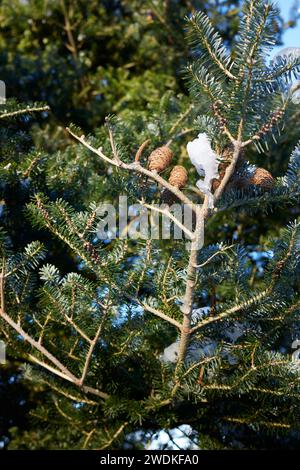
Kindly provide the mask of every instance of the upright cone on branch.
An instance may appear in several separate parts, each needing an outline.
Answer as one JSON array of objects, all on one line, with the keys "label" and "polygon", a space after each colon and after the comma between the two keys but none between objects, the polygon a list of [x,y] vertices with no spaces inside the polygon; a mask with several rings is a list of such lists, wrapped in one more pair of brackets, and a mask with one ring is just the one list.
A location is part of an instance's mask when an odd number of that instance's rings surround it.
[{"label": "upright cone on branch", "polygon": [[186,184],[188,180],[188,175],[186,170],[183,166],[177,165],[172,170],[169,177],[169,183],[173,186],[179,188],[183,188]]},{"label": "upright cone on branch", "polygon": [[257,168],[253,174],[250,180],[250,184],[260,187],[260,188],[268,190],[273,188],[275,183],[275,181],[272,175],[268,171],[263,168]]},{"label": "upright cone on branch", "polygon": [[166,169],[169,165],[170,164],[173,157],[173,153],[169,147],[167,146],[162,146],[152,151],[148,159],[148,169],[151,171],[155,171],[159,173]]},{"label": "upright cone on branch", "polygon": [[[172,170],[169,177],[168,182],[173,186],[179,189],[183,188],[186,184],[188,180],[188,174],[186,170],[183,166],[177,165]],[[164,188],[161,194],[161,198],[162,202],[167,204],[170,205],[176,202],[180,202],[178,198],[168,189]]]}]

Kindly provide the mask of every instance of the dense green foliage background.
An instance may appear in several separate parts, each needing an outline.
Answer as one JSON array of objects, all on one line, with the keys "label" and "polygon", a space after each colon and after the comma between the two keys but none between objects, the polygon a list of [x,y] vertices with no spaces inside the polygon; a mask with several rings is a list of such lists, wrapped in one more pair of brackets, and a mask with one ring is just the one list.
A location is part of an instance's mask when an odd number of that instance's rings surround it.
[{"label": "dense green foliage background", "polygon": [[[239,24],[240,1],[128,0],[73,0],[31,0],[24,2],[17,0],[2,0],[0,7],[0,79],[6,82],[8,98],[14,97],[20,102],[45,102],[51,110],[14,121],[0,128],[1,168],[14,160],[6,180],[1,182],[1,198],[6,202],[1,216],[4,227],[10,233],[15,248],[22,247],[34,238],[34,230],[24,211],[33,193],[41,191],[51,200],[62,198],[79,210],[85,209],[91,201],[118,197],[114,181],[100,161],[86,152],[79,152],[63,128],[71,122],[88,132],[93,132],[99,139],[105,135],[104,120],[108,114],[117,114],[137,132],[127,137],[127,145],[137,148],[140,143],[134,141],[136,136],[148,138],[152,124],[161,121],[161,134],[152,136],[153,144],[163,142],[166,123],[172,128],[179,113],[187,109],[188,93],[182,70],[191,56],[185,41],[185,16],[200,8],[207,12],[230,48]],[[77,438],[65,423],[54,414],[51,421],[41,411],[51,399],[51,391],[40,384],[30,385],[21,373],[20,365],[11,350],[7,366],[0,368],[0,443],[11,448],[72,448]],[[243,243],[255,249],[268,233],[277,234],[280,226],[298,214],[296,209],[279,209],[276,214],[248,216],[242,213],[228,219],[223,215],[207,233],[208,242],[213,242],[210,233],[219,240],[230,240],[233,236]],[[282,175],[286,169],[289,153],[296,144],[300,113],[295,107],[290,113],[284,137],[280,140],[275,155],[273,145],[262,156],[251,150],[246,158],[269,170],[276,176]],[[62,243],[55,241],[44,230],[38,236],[47,248],[46,262],[55,264],[62,274],[78,270],[77,260]],[[183,157],[184,138],[176,144],[179,163]],[[263,435],[265,447],[275,445],[268,435]],[[191,126],[198,109],[191,109],[188,121]],[[279,18],[277,35],[280,43],[282,22]],[[254,447],[259,440],[254,430],[251,438]],[[284,439],[276,441],[276,445],[286,446]]]}]

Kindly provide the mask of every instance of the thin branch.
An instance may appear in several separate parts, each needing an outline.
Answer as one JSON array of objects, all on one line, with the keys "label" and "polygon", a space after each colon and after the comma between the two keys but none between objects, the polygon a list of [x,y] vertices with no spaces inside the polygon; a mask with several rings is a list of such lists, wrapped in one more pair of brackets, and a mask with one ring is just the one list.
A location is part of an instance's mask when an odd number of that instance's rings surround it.
[{"label": "thin branch", "polygon": [[183,112],[176,121],[171,128],[169,132],[170,135],[172,135],[172,134],[184,120],[192,110],[194,108],[194,104],[192,102],[184,112]]},{"label": "thin branch", "polygon": [[67,34],[68,39],[69,43],[66,47],[71,51],[73,58],[74,61],[77,65],[78,57],[78,53],[76,43],[73,34],[72,27],[70,21],[69,15],[67,10],[66,5],[64,0],[61,0],[61,4],[63,12],[65,23],[64,28]]},{"label": "thin branch", "polygon": [[2,268],[0,276],[0,303],[1,301],[0,310],[0,314],[1,316],[1,311],[3,312],[5,309],[5,302],[4,291],[5,273],[5,258],[2,258]]},{"label": "thin branch", "polygon": [[174,140],[184,136],[190,133],[195,131],[197,129],[193,128],[189,128],[182,131],[170,138],[166,144],[166,146],[169,146]]},{"label": "thin branch", "polygon": [[233,136],[229,130],[226,125],[223,125],[223,131],[222,129],[223,134],[224,134],[228,137],[232,144],[233,143],[235,142],[235,140]]},{"label": "thin branch", "polygon": [[232,243],[232,245],[222,248],[215,253],[211,256],[204,262],[201,264],[196,265],[196,268],[202,268],[208,264],[217,256],[225,252],[233,247],[234,246]]},{"label": "thin branch", "polygon": [[56,300],[46,289],[43,289],[44,293],[48,298],[50,302],[55,305],[60,312],[63,317],[74,329],[82,338],[90,344],[92,343],[92,341],[78,325],[73,321],[71,317],[69,317],[65,311],[61,308],[61,304],[58,302]]},{"label": "thin branch", "polygon": [[4,294],[4,267],[3,265],[0,277],[0,299],[1,303],[0,310],[0,317],[9,325],[26,341],[34,348],[50,361],[56,368],[51,366],[32,355],[28,355],[31,361],[50,371],[61,378],[70,382],[77,386],[81,387],[81,390],[86,393],[90,393],[98,396],[106,400],[109,396],[105,393],[91,387],[81,386],[80,380],[65,366],[42,345],[31,337],[22,327],[11,318],[7,314],[3,309],[5,305]]},{"label": "thin branch", "polygon": [[[65,47],[71,52],[73,59],[75,67],[78,73],[80,72],[80,64],[78,50],[76,42],[74,36],[73,31],[73,27],[70,20],[70,15],[65,3],[65,0],[60,0],[60,1],[62,8],[64,19],[64,28],[66,32],[67,36],[68,42]],[[84,77],[79,74],[79,79],[82,91],[84,89],[85,85],[85,81]]]},{"label": "thin branch", "polygon": [[43,346],[36,341],[29,335],[25,332],[21,326],[14,322],[1,308],[0,313],[0,317],[4,320],[21,336],[32,346],[37,350],[58,368],[64,375],[68,377],[69,381],[74,383],[78,383],[78,379],[55,357]]},{"label": "thin branch", "polygon": [[129,423],[127,421],[123,423],[109,440],[101,447],[97,450],[103,450],[108,448],[118,437],[122,432],[124,429]]},{"label": "thin branch", "polygon": [[211,59],[227,77],[232,80],[236,81],[237,77],[231,73],[229,69],[224,65],[217,55],[205,34],[203,34],[203,30],[196,24],[198,23],[194,23],[193,25],[196,30],[198,30],[203,42],[203,44],[211,58]]},{"label": "thin branch", "polygon": [[249,425],[253,426],[253,424],[257,424],[261,426],[264,426],[274,428],[290,429],[292,425],[289,425],[282,423],[277,422],[259,421],[257,423],[252,419],[254,418],[247,419],[243,419],[231,417],[222,417],[225,421],[237,423],[245,425]]},{"label": "thin branch", "polygon": [[137,151],[135,157],[135,162],[139,162],[143,152],[146,147],[150,144],[151,140],[149,139],[147,139],[147,140],[143,142]]},{"label": "thin branch", "polygon": [[20,115],[29,113],[34,112],[38,112],[49,111],[51,107],[47,106],[43,106],[41,107],[30,107],[18,110],[12,112],[4,113],[0,114],[0,119],[3,119],[13,117]]},{"label": "thin branch", "polygon": [[80,403],[85,403],[92,406],[99,406],[99,402],[85,398],[82,396],[76,396],[57,387],[52,383],[51,383],[44,379],[40,381],[59,394],[75,402]]},{"label": "thin branch", "polygon": [[249,300],[246,301],[223,312],[213,317],[206,318],[203,320],[190,330],[192,334],[211,323],[221,320],[222,320],[246,308],[247,308],[263,299],[264,298],[270,293],[270,288],[268,288]]},{"label": "thin branch", "polygon": [[88,386],[82,386],[81,389],[84,393],[89,393],[99,397],[102,399],[107,400],[109,397],[110,396],[106,393],[92,387]]},{"label": "thin branch", "polygon": [[83,445],[83,449],[87,448],[87,446],[93,434],[94,434],[96,430],[95,428],[93,429],[88,433]]},{"label": "thin branch", "polygon": [[183,320],[179,345],[178,355],[178,359],[175,371],[176,377],[180,366],[185,358],[189,342],[192,317],[192,312],[196,279],[196,271],[197,259],[199,250],[202,246],[203,233],[204,227],[204,222],[209,213],[208,202],[208,197],[206,196],[203,204],[200,210],[197,211],[196,216],[196,228],[194,234],[195,238],[192,244],[187,271],[187,280],[183,303],[181,310],[183,314]]},{"label": "thin branch", "polygon": [[245,147],[254,142],[260,140],[263,136],[272,131],[272,130],[279,122],[283,117],[288,104],[288,100],[286,100],[281,108],[278,109],[274,111],[267,121],[258,129],[254,135],[247,140],[242,143],[242,147]]},{"label": "thin branch", "polygon": [[235,170],[235,168],[239,158],[242,144],[240,141],[235,141],[234,144],[234,150],[232,160],[230,164],[226,169],[225,174],[222,180],[220,185],[217,189],[214,195],[214,197],[215,203],[221,197],[227,185]]},{"label": "thin branch", "polygon": [[143,174],[156,182],[162,186],[166,188],[185,204],[190,206],[195,213],[196,207],[192,200],[191,200],[181,191],[177,188],[173,186],[158,174],[158,173],[150,171],[143,167],[138,163],[133,163],[125,166],[123,165],[126,169],[134,171]]},{"label": "thin branch", "polygon": [[92,146],[85,140],[85,136],[80,137],[75,134],[68,128],[66,128],[70,135],[95,154],[99,156],[103,160],[112,165],[123,169],[144,175],[156,182],[163,187],[167,188],[171,192],[179,199],[185,204],[190,205],[195,212],[195,205],[192,200],[185,196],[185,194],[177,188],[174,187],[157,173],[149,170],[141,166],[142,165],[138,162],[127,164],[121,161],[117,161],[106,156],[102,151],[101,147],[97,149]]},{"label": "thin branch", "polygon": [[80,381],[80,385],[82,386],[87,375],[92,356],[94,350],[102,331],[103,326],[108,312],[108,305],[106,305],[104,309],[103,317],[102,317],[101,321],[94,338],[91,342],[90,345],[86,358],[82,374]]},{"label": "thin branch", "polygon": [[142,202],[144,201],[139,201],[144,207],[159,213],[166,216],[172,220],[178,227],[188,235],[191,240],[193,240],[194,236],[192,232],[188,229],[167,209],[161,209],[152,205]]},{"label": "thin branch", "polygon": [[205,194],[196,187],[192,186],[189,186],[185,187],[185,189],[194,193],[200,197],[204,200],[205,196]]},{"label": "thin branch", "polygon": [[102,146],[97,149],[96,149],[87,142],[84,135],[80,136],[75,135],[67,126],[66,130],[69,134],[82,144],[91,151],[95,154],[96,154],[102,159],[108,163],[114,166],[119,166],[117,162],[112,159],[108,158],[102,151]]},{"label": "thin branch", "polygon": [[106,125],[108,130],[110,143],[112,151],[114,158],[118,165],[122,162],[121,161],[117,152],[117,151],[113,135],[111,127],[108,119],[106,119]]},{"label": "thin branch", "polygon": [[17,271],[21,269],[21,267],[27,264],[37,256],[41,251],[41,246],[39,245],[28,257],[23,259],[13,267],[10,271],[6,271],[4,277],[7,278],[12,275],[16,273]]},{"label": "thin branch", "polygon": [[38,365],[47,370],[53,374],[59,377],[72,383],[74,383],[74,381],[72,377],[71,377],[67,374],[65,374],[56,368],[55,368],[51,366],[45,362],[38,359],[38,358],[31,354],[28,354],[27,357],[28,360]]},{"label": "thin branch", "polygon": [[144,302],[141,302],[136,299],[136,302],[147,311],[177,327],[180,331],[182,329],[182,325],[176,320],[168,316],[162,312],[150,306]]}]

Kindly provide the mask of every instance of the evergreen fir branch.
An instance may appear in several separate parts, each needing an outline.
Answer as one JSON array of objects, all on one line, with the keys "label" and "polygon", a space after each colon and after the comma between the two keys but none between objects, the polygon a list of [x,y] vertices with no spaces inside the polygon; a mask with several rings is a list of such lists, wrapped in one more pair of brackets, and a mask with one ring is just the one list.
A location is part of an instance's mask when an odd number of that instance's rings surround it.
[{"label": "evergreen fir branch", "polygon": [[35,196],[36,205],[31,204],[28,206],[28,210],[35,219],[36,223],[43,227],[47,227],[52,233],[69,246],[86,264],[86,265],[92,269],[94,268],[94,263],[87,254],[79,245],[74,236],[70,235],[70,233],[65,233],[65,227],[62,227],[62,231],[57,227],[56,222],[50,215],[44,205],[42,200],[39,195]]},{"label": "evergreen fir branch", "polygon": [[190,44],[197,54],[199,46],[201,56],[200,60],[204,65],[205,63],[208,70],[213,65],[215,65],[218,71],[225,75],[228,78],[232,80],[236,80],[236,77],[230,72],[233,64],[219,34],[213,28],[209,18],[204,12],[195,12],[192,17],[187,19],[190,25],[190,29],[188,38]]},{"label": "evergreen fir branch", "polygon": [[243,16],[241,20],[240,31],[240,38],[236,46],[237,52],[236,64],[240,67],[239,78],[244,79],[245,68],[253,67],[255,62],[259,63],[260,54],[265,54],[268,49],[275,44],[272,24],[278,14],[278,10],[270,3],[263,0],[245,0],[243,8]]},{"label": "evergreen fir branch", "polygon": [[193,240],[194,236],[192,232],[174,216],[172,212],[170,212],[167,208],[163,209],[157,207],[150,204],[146,204],[143,200],[138,202],[144,207],[158,213],[168,217],[172,222],[176,225],[188,236],[190,240]]},{"label": "evergreen fir branch", "polygon": [[95,394],[103,399],[107,399],[108,395],[92,387],[82,385],[81,379],[77,379],[75,375],[65,366],[50,352],[40,343],[32,337],[22,328],[20,324],[15,322],[5,311],[4,290],[4,284],[5,272],[3,268],[0,278],[0,297],[1,301],[0,312],[0,318],[2,319],[12,328],[27,342],[37,351],[49,361],[54,366],[50,366],[48,363],[39,360],[36,356],[30,355],[29,358],[37,364],[65,380],[71,382],[79,387],[85,392]]},{"label": "evergreen fir branch", "polygon": [[[56,370],[52,366],[44,365],[42,367],[50,367],[52,372],[53,372],[66,380],[76,383],[77,381],[76,377],[57,359],[48,351],[23,330],[23,328],[19,325],[6,314],[2,307],[1,310],[0,317],[10,326],[22,337],[36,350],[38,351],[44,356],[52,363],[56,366]],[[35,359],[37,362],[38,360],[36,357]]]},{"label": "evergreen fir branch", "polygon": [[86,356],[82,373],[80,380],[80,385],[81,387],[84,383],[88,373],[90,364],[94,350],[100,337],[109,309],[109,305],[106,301],[106,303],[103,307],[102,317],[94,337],[90,342],[90,344],[88,352]]},{"label": "evergreen fir branch", "polygon": [[235,245],[230,245],[228,246],[222,246],[216,251],[208,258],[202,263],[197,265],[197,268],[202,268],[209,264],[213,259],[222,255],[227,251],[232,249],[234,246]]},{"label": "evergreen fir branch", "polygon": [[283,179],[283,186],[287,187],[292,194],[293,190],[298,192],[299,188],[300,168],[300,142],[299,142],[294,150],[291,155],[289,162],[287,171],[285,176]]},{"label": "evergreen fir branch", "polygon": [[283,119],[286,106],[286,103],[283,107],[276,110],[272,112],[271,116],[269,117],[255,134],[248,140],[242,143],[244,147],[250,144],[255,141],[257,141],[261,139],[267,135],[268,133],[273,131],[275,126],[278,126],[278,123]]},{"label": "evergreen fir branch", "polygon": [[[167,93],[155,104],[151,117],[148,110],[129,112],[126,101],[123,121],[110,117],[94,136],[86,138],[73,128],[69,133],[81,146],[66,146],[61,130],[54,134],[52,129],[33,131],[34,141],[40,143],[47,132],[47,161],[29,148],[32,144],[24,129],[2,125],[1,133],[3,160],[1,167],[3,210],[0,215],[8,234],[0,232],[0,243],[2,255],[1,333],[7,342],[12,357],[28,361],[23,375],[43,387],[43,398],[33,413],[44,425],[38,430],[41,446],[51,427],[61,427],[60,439],[77,447],[108,449],[129,444],[139,446],[158,429],[177,426],[184,421],[192,426],[202,447],[232,448],[236,439],[245,446],[274,443],[286,431],[285,445],[295,438],[299,411],[299,365],[290,354],[291,344],[298,332],[300,263],[298,221],[279,231],[280,220],[298,212],[297,205],[300,200],[299,177],[299,146],[293,151],[286,175],[277,179],[274,189],[252,184],[255,167],[243,162],[245,148],[253,143],[261,150],[271,134],[276,141],[277,127],[291,98],[288,86],[299,74],[299,60],[278,59],[266,67],[266,53],[272,42],[276,11],[268,0],[246,0],[236,47],[227,50],[205,14],[195,14],[190,21],[190,36],[195,59],[189,69],[193,105],[189,106],[187,97]],[[191,251],[184,250],[185,241],[101,241],[97,234],[98,212],[96,203],[90,204],[90,200],[115,199],[123,189],[132,201],[140,200],[150,209],[160,196],[159,188],[167,189],[184,204],[193,208],[193,229],[185,232],[192,240]],[[166,142],[174,151],[174,164],[182,164],[184,154],[178,139],[194,131],[206,133],[211,140],[211,149],[220,157],[219,176],[213,183],[212,198],[193,187],[196,174],[188,163],[190,186],[181,190],[169,184],[166,176],[147,170],[145,146],[151,144],[152,150]],[[39,280],[35,274],[38,264],[46,255],[39,241],[23,246],[35,235],[30,229],[20,234],[22,210],[31,194],[41,187],[46,195],[36,194],[28,208],[28,222],[45,230],[38,232],[49,248],[50,262],[41,267]],[[279,210],[276,225],[271,227],[277,238],[270,241],[267,220],[257,233],[249,215],[259,210],[259,221],[267,210],[285,206],[294,205],[290,212]],[[72,16],[64,4],[62,11],[71,53],[76,58],[77,52],[72,45]],[[28,125],[24,106],[11,102],[4,106],[8,118],[21,117]],[[15,445],[33,445],[32,434],[15,438]],[[210,102],[205,115],[192,124],[193,116]],[[158,15],[174,26],[167,3],[166,10]],[[282,154],[277,154],[270,164],[277,174]],[[227,241],[236,236],[244,241],[244,247]],[[122,83],[123,74],[108,81],[110,91],[114,81]],[[166,211],[167,216],[182,229],[183,225]],[[57,261],[64,276],[54,263],[66,250],[68,255]],[[210,245],[202,247],[204,229]],[[112,173],[103,169],[103,163],[112,166]],[[93,129],[93,123],[88,120],[85,127]],[[212,242],[217,233],[221,243]],[[235,189],[244,182],[245,190]]]},{"label": "evergreen fir branch", "polygon": [[296,221],[286,228],[282,235],[283,248],[277,250],[276,256],[270,261],[267,269],[271,272],[272,278],[272,285],[277,282],[286,266],[287,262],[294,256],[294,261],[298,259],[298,254],[300,239],[300,224]]},{"label": "evergreen fir branch", "polygon": [[226,318],[249,308],[265,299],[270,293],[270,288],[268,288],[263,291],[253,296],[245,301],[218,314],[212,317],[203,320],[192,328],[191,329],[191,333],[194,333],[200,329],[214,322],[226,319]]},{"label": "evergreen fir branch", "polygon": [[268,428],[283,429],[290,429],[291,427],[290,425],[282,423],[283,422],[274,422],[270,421],[254,420],[253,418],[247,419],[228,417],[223,417],[224,421],[231,422],[245,425],[249,425],[253,426],[254,424],[258,426],[263,426]]},{"label": "evergreen fir branch", "polygon": [[267,82],[273,90],[274,85],[278,84],[278,87],[282,87],[282,83],[286,83],[291,81],[293,77],[297,79],[300,72],[300,57],[288,58],[282,57],[279,59],[277,58],[275,64],[271,64],[269,67],[265,67],[265,69],[257,71],[254,76],[254,82]]},{"label": "evergreen fir branch", "polygon": [[89,232],[93,230],[96,220],[98,211],[98,208],[96,204],[92,204],[91,207],[91,212],[87,214],[86,215],[85,225],[84,226],[81,233],[81,237],[84,239]]},{"label": "evergreen fir branch", "polygon": [[215,116],[199,115],[196,120],[197,129],[201,132],[205,133],[209,136],[211,140],[215,139],[219,132],[219,122],[216,118]]},{"label": "evergreen fir branch", "polygon": [[210,73],[209,73],[205,67],[200,65],[199,62],[195,61],[187,67],[187,75],[190,80],[190,92],[195,98],[200,99],[202,95],[201,94],[202,90],[204,92],[212,103],[225,99],[225,95],[221,83]]},{"label": "evergreen fir branch", "polygon": [[179,126],[183,126],[182,125],[185,120],[189,115],[194,108],[194,104],[192,103],[191,103],[184,112],[181,113],[178,118],[173,124],[169,132],[169,136],[171,136],[172,137],[174,133],[178,128]]},{"label": "evergreen fir branch", "polygon": [[112,443],[116,440],[128,425],[129,424],[128,421],[123,422],[121,425],[115,432],[112,436],[109,436],[109,439],[104,442],[98,450],[104,450],[110,447]]},{"label": "evergreen fir branch", "polygon": [[17,109],[13,111],[9,111],[5,110],[3,112],[0,106],[0,119],[9,119],[37,112],[39,113],[41,112],[45,112],[50,110],[49,106],[28,106],[25,108]]},{"label": "evergreen fir branch", "polygon": [[274,207],[279,204],[283,207],[286,205],[295,205],[299,201],[300,195],[299,191],[291,192],[285,187],[279,187],[267,193],[256,189],[252,192],[248,193],[235,191],[224,194],[222,201],[226,204],[218,209],[218,212],[223,212],[235,209],[244,211],[250,214],[255,214],[257,211],[262,210],[266,213],[273,210]]},{"label": "evergreen fir branch", "polygon": [[51,312],[54,307],[56,312],[59,312],[64,320],[71,325],[71,326],[80,336],[82,338],[90,344],[93,343],[89,336],[87,336],[85,332],[75,323],[71,316],[67,314],[67,312],[64,308],[64,306],[60,300],[64,300],[58,297],[59,293],[56,289],[52,289],[48,288],[42,288],[41,294],[43,294],[43,298],[46,303],[47,301],[47,311],[48,309],[51,317]]},{"label": "evergreen fir branch", "polygon": [[[38,377],[37,379],[40,383],[45,385],[55,392],[64,397],[74,402],[79,404],[84,403],[91,406],[99,406],[99,403],[88,398],[83,395],[76,395],[72,392],[69,391],[64,388],[58,387],[56,383],[52,380],[47,379],[43,377]],[[27,359],[31,362],[35,360],[34,356],[30,355]]]},{"label": "evergreen fir branch", "polygon": [[45,258],[45,251],[44,247],[40,242],[36,241],[31,243],[25,247],[23,254],[16,257],[15,259],[11,258],[9,260],[9,267],[5,274],[5,278],[11,276],[22,270],[32,269],[36,268],[39,262]]},{"label": "evergreen fir branch", "polygon": [[162,319],[175,326],[180,330],[182,329],[182,325],[179,322],[160,311],[150,305],[144,301],[139,302],[139,301],[135,300],[141,305],[142,308],[156,316]]}]

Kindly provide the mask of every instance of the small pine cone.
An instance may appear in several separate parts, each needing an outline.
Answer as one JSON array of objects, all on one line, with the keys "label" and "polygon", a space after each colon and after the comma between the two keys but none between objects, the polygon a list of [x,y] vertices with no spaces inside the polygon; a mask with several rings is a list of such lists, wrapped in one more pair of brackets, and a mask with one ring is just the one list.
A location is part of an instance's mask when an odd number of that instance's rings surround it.
[{"label": "small pine cone", "polygon": [[263,189],[269,190],[273,188],[275,183],[275,181],[272,175],[266,170],[262,168],[257,168],[252,176],[250,180],[250,184],[257,186]]},{"label": "small pine cone", "polygon": [[173,153],[168,146],[164,146],[156,149],[151,153],[148,159],[148,167],[150,171],[155,171],[159,173],[166,169],[169,165],[170,164],[173,157]]},{"label": "small pine cone", "polygon": [[214,178],[212,181],[211,187],[213,192],[215,192],[220,185],[221,184],[221,180],[217,179],[218,178]]},{"label": "small pine cone", "polygon": [[221,179],[223,179],[225,175],[227,167],[228,167],[230,163],[228,162],[222,162],[219,164],[218,171],[220,180]]},{"label": "small pine cone", "polygon": [[179,188],[183,188],[186,184],[188,180],[188,175],[186,170],[183,166],[177,165],[172,170],[169,177],[169,183],[173,186]]},{"label": "small pine cone", "polygon": [[220,185],[223,178],[224,178],[226,171],[227,167],[229,166],[230,162],[224,161],[219,164],[218,171],[219,176],[218,178],[214,178],[212,181],[211,187],[213,192],[215,192]]}]

